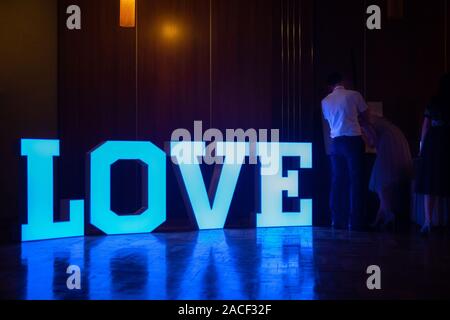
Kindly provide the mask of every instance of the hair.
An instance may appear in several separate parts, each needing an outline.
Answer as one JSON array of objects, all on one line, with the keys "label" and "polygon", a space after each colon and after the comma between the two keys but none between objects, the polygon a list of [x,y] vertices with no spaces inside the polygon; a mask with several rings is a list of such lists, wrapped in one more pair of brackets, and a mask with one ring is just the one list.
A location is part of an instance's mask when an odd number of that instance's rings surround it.
[{"label": "hair", "polygon": [[337,72],[334,72],[330,74],[327,79],[327,83],[328,85],[333,87],[343,82],[343,77],[341,73]]}]

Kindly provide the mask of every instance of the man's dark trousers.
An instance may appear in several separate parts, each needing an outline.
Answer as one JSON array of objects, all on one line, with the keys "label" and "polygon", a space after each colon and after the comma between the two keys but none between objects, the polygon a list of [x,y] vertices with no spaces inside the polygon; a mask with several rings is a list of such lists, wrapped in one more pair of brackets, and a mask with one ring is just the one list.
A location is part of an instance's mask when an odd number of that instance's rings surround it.
[{"label": "man's dark trousers", "polygon": [[[356,230],[364,228],[364,210],[363,206],[365,193],[364,180],[364,159],[365,145],[362,137],[348,137],[346,136],[333,139],[331,147],[332,184],[330,198],[330,206],[332,213],[333,226],[340,229],[349,228]],[[349,181],[350,187],[343,190],[343,181]],[[345,201],[350,201],[349,205],[345,205]],[[350,213],[345,209],[346,207],[350,208]]]}]

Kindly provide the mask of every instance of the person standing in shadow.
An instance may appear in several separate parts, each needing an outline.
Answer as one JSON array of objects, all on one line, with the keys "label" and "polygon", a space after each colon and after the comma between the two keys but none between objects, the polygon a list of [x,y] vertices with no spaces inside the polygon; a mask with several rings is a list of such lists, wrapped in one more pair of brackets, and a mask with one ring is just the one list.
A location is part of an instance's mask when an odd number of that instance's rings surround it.
[{"label": "person standing in shadow", "polygon": [[[364,177],[364,162],[365,144],[362,137],[361,123],[369,123],[369,118],[368,107],[362,95],[358,92],[345,89],[343,82],[343,77],[340,73],[336,72],[329,75],[328,80],[328,85],[331,92],[327,97],[322,100],[322,112],[329,125],[331,138],[330,155],[332,174],[330,201],[330,206],[332,214],[332,226],[336,229],[346,229],[358,231],[362,230],[366,230],[366,224],[364,220],[364,196],[365,192]],[[350,190],[342,190],[341,182],[346,179],[345,175],[347,172],[350,183]],[[349,207],[344,203],[343,194],[350,202]],[[345,206],[350,208],[350,214],[344,210]]]},{"label": "person standing in shadow", "polygon": [[421,146],[420,150],[421,163],[418,170],[416,180],[416,193],[425,195],[425,222],[422,228],[421,232],[425,234],[431,233],[433,213],[438,197],[450,197],[450,96],[450,74],[448,73],[441,79],[438,93],[432,100],[425,112],[422,130]]}]

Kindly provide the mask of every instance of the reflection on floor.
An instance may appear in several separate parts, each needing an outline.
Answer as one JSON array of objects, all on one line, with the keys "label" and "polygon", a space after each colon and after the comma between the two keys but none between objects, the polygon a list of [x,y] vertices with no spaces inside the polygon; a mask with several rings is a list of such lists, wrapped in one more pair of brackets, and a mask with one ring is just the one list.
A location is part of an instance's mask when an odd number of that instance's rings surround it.
[{"label": "reflection on floor", "polygon": [[[407,234],[353,233],[316,228],[276,228],[252,230],[220,230],[184,233],[154,234],[76,238],[28,243],[0,248],[0,298],[15,299],[257,299],[346,299],[437,298],[450,297],[450,239],[444,234],[427,239],[422,238],[415,233]],[[369,291],[366,285],[366,268],[371,265],[380,265],[382,273],[382,291]],[[66,285],[67,277],[66,270],[69,265],[78,265],[81,269],[81,290],[68,290]]]}]

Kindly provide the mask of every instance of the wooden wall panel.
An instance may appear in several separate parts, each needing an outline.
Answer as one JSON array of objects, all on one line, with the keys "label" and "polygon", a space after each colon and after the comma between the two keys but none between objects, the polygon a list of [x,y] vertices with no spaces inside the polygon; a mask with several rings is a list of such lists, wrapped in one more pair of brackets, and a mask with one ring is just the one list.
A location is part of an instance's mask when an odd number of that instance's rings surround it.
[{"label": "wooden wall panel", "polygon": [[446,0],[444,0],[445,20],[444,38],[443,40],[445,44],[445,49],[446,67],[445,65],[446,72],[450,72],[450,54],[449,56],[450,50],[450,38],[449,40],[450,34],[450,19],[449,21],[450,15],[450,1]]},{"label": "wooden wall panel", "polygon": [[169,141],[173,130],[180,128],[186,128],[193,132],[194,120],[202,120],[205,127],[209,126],[210,112],[209,104],[210,98],[210,65],[209,61],[210,45],[210,9],[209,0],[193,0],[187,1],[170,0],[166,1],[139,1],[139,35],[138,68],[139,80],[138,93],[139,97],[138,112],[138,125],[139,138],[150,140],[162,146],[165,141]]},{"label": "wooden wall panel", "polygon": [[[85,154],[105,140],[116,140],[135,139],[135,89],[134,30],[119,28],[119,2],[106,0],[89,1],[85,0],[69,1],[59,1],[59,134],[62,140],[61,149],[61,197],[85,197]],[[82,30],[69,31],[65,26],[66,7],[72,4],[79,5],[82,10]]]},{"label": "wooden wall panel", "polygon": [[276,16],[273,11],[273,0],[251,0],[247,1],[233,0],[212,1],[212,47],[211,74],[212,96],[211,108],[212,112],[212,125],[223,130],[241,128],[245,130],[251,128],[260,129],[268,129],[272,127],[272,109],[273,81],[272,50]]},{"label": "wooden wall panel", "polygon": [[[409,141],[415,156],[418,152],[421,126],[424,109],[436,91],[439,79],[445,71],[446,58],[445,47],[445,4],[447,0],[432,1],[418,0],[414,1],[406,1],[404,5],[404,14],[403,18],[391,20],[384,18],[382,30],[374,32],[367,32],[367,64],[365,76],[367,80],[367,98],[372,101],[382,101],[384,105],[385,115],[402,129]],[[386,7],[386,1],[377,1],[385,13]]]},{"label": "wooden wall panel", "polygon": [[0,212],[0,243],[20,240],[20,234],[21,224],[26,222],[26,158],[20,156],[20,138],[57,138],[57,79],[56,75],[57,65],[57,0],[23,0],[21,1],[0,1],[0,19],[2,27],[0,31],[0,117],[1,121],[0,132],[0,160],[1,164],[0,173],[0,201],[2,205]]},{"label": "wooden wall panel", "polygon": [[[299,47],[293,55],[300,66],[300,61],[307,63],[311,55],[301,55],[300,41],[311,40],[306,32],[294,43],[283,43],[281,35],[281,14],[279,2],[274,0],[160,0],[138,1],[137,29],[119,28],[119,1],[103,0],[61,0],[59,4],[60,17],[64,17],[66,6],[77,3],[82,9],[82,31],[65,30],[65,18],[59,21],[59,125],[62,148],[60,186],[62,198],[85,198],[85,153],[104,140],[130,139],[149,140],[163,148],[176,128],[186,128],[193,132],[194,120],[202,120],[204,130],[213,127],[221,129],[282,128],[278,98],[284,93],[280,91],[282,45]],[[255,167],[244,169],[230,214],[229,225],[254,225],[254,203],[248,199],[256,198]],[[177,169],[168,161],[168,226],[194,228],[177,181]],[[112,189],[114,194],[130,199],[138,192],[139,176],[125,173],[124,169],[115,173],[125,187]],[[290,13],[300,29],[300,0],[284,0],[299,9]],[[301,67],[295,73],[296,80],[293,86],[300,85]],[[205,169],[205,180],[209,181],[214,168]],[[300,112],[300,96],[297,104],[290,106]],[[140,197],[134,196],[136,202],[127,204],[133,209]],[[299,113],[293,123],[297,126],[301,118]],[[117,206],[125,209],[127,205],[119,202]],[[311,47],[305,47],[305,53],[312,52]],[[285,78],[287,85],[294,80]],[[307,78],[302,79],[302,84],[307,84]],[[296,90],[292,86],[291,95]]]}]

